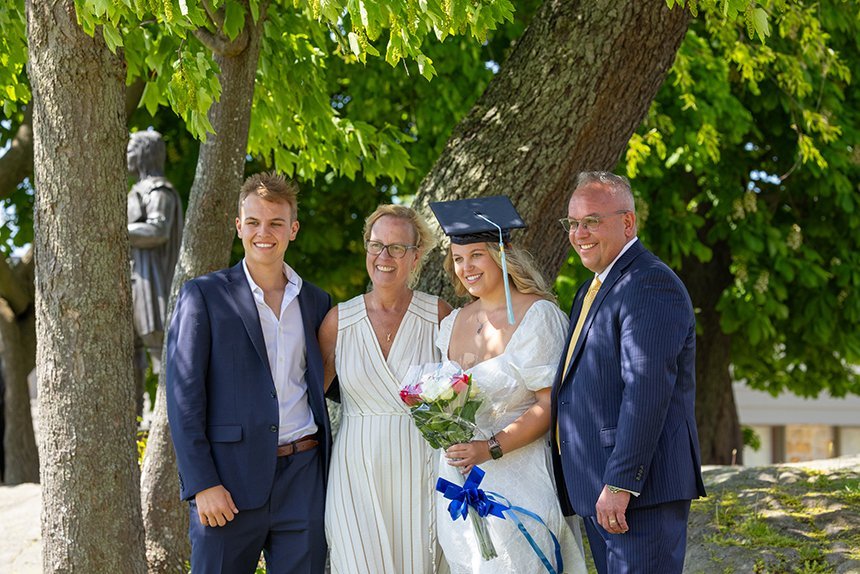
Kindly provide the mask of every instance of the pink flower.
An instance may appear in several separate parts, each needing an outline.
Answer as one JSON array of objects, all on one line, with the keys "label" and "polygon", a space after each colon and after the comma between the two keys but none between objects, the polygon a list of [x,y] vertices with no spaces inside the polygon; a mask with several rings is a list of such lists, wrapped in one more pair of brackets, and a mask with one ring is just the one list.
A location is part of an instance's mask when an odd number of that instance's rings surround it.
[{"label": "pink flower", "polygon": [[411,407],[421,403],[422,401],[420,394],[422,390],[420,384],[415,384],[413,385],[407,385],[400,389],[400,398],[407,406]]},{"label": "pink flower", "polygon": [[451,385],[453,389],[458,395],[467,389],[470,382],[471,376],[464,373],[454,378],[453,377]]}]

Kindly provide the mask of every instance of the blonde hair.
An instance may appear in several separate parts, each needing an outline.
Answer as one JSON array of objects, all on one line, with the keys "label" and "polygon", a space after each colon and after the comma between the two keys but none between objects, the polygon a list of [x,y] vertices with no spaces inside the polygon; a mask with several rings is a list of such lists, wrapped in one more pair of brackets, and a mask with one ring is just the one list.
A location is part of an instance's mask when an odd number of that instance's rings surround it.
[{"label": "blonde hair", "polygon": [[435,244],[434,236],[424,218],[413,209],[404,205],[388,204],[381,204],[365,219],[363,238],[366,243],[370,238],[373,226],[378,220],[385,216],[389,216],[406,221],[413,227],[413,243],[417,248],[418,257],[415,269],[411,272],[408,285],[411,289],[417,282],[427,254]]},{"label": "blonde hair", "polygon": [[266,201],[289,204],[292,221],[297,221],[297,199],[299,188],[296,182],[275,171],[253,174],[247,178],[241,188],[238,203],[238,214],[240,218],[243,202],[249,195],[254,194]]},{"label": "blonde hair", "polygon": [[[556,302],[556,297],[551,291],[546,281],[537,268],[530,254],[526,251],[511,244],[506,244],[505,249],[508,275],[512,281],[517,291],[524,294],[534,294],[552,302]],[[457,276],[455,272],[452,252],[449,247],[444,260],[443,266],[453,285],[455,294],[462,297],[471,295]],[[491,258],[501,270],[501,256],[498,244],[488,242],[484,244]]]}]

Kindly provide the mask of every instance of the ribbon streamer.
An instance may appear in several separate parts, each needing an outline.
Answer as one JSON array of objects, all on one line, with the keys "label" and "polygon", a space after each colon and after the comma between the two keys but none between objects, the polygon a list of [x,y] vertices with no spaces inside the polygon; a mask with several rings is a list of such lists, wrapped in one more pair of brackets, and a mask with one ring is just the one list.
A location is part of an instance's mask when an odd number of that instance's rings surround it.
[{"label": "ribbon streamer", "polygon": [[[497,493],[478,488],[485,475],[484,471],[475,465],[462,487],[442,478],[437,479],[436,490],[442,493],[445,498],[451,500],[448,510],[453,521],[459,518],[466,519],[471,506],[481,518],[491,515],[504,519],[510,517],[549,573],[556,574],[563,572],[563,559],[561,554],[560,543],[555,535],[538,514],[518,506],[514,506],[503,496]],[[553,542],[557,568],[553,568],[552,564],[521,520],[518,514],[526,516],[536,521],[547,530]]]}]

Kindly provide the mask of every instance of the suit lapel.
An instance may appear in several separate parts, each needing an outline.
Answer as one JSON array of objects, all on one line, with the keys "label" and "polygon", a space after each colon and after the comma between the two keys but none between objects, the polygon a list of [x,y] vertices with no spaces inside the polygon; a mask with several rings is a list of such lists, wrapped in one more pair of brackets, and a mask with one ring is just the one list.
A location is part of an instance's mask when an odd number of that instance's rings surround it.
[{"label": "suit lapel", "polygon": [[305,338],[305,344],[307,356],[307,373],[306,380],[310,406],[317,421],[325,420],[322,411],[325,407],[322,385],[323,376],[318,367],[323,364],[319,347],[316,330],[311,319],[316,315],[310,293],[303,285],[298,296]]},{"label": "suit lapel", "polygon": [[230,294],[253,345],[265,367],[268,372],[270,368],[258,312],[254,298],[240,262],[228,271],[228,280],[227,289]]},{"label": "suit lapel", "polygon": [[[598,292],[586,318],[572,355],[570,363],[567,370],[563,375],[561,382],[562,385],[577,361],[587,334],[602,303],[610,294],[614,286],[630,265],[637,257],[646,251],[640,240],[637,240],[613,266]],[[574,306],[577,312],[577,319],[584,297],[584,292],[582,297],[577,299],[579,304]],[[573,328],[568,335],[568,345]],[[575,325],[574,319],[571,325]]]},{"label": "suit lapel", "polygon": [[569,317],[569,324],[565,339],[565,343],[556,372],[557,378],[553,387],[552,395],[552,405],[556,404],[555,398],[557,397],[561,384],[563,383],[567,373],[562,371],[565,366],[567,353],[572,335],[575,328],[576,321],[580,312],[584,298],[589,282],[585,282],[578,290],[575,296],[571,309]]}]

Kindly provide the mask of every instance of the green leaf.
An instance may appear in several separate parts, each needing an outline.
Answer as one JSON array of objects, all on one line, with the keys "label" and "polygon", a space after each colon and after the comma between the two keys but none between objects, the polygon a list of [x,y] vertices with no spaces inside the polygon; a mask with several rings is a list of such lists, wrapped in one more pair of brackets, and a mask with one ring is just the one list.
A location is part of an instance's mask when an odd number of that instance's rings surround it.
[{"label": "green leaf", "polygon": [[770,32],[767,13],[760,7],[755,9],[753,16],[753,26],[761,41],[763,43],[770,34]]},{"label": "green leaf", "polygon": [[245,22],[245,12],[242,6],[234,0],[227,0],[225,7],[225,13],[223,29],[228,38],[234,40],[242,30]]},{"label": "green leaf", "polygon": [[159,90],[156,84],[152,82],[147,82],[141,97],[141,105],[145,107],[151,116],[155,116],[161,99]]},{"label": "green leaf", "polygon": [[348,38],[350,49],[355,56],[360,57],[362,53],[361,47],[359,43],[358,35],[354,32],[349,32]]},{"label": "green leaf", "polygon": [[122,37],[117,29],[110,24],[104,24],[102,27],[103,34],[106,44],[112,53],[116,53],[116,49],[123,45]]},{"label": "green leaf", "polygon": [[419,72],[428,80],[432,79],[436,72],[431,59],[425,56],[421,55],[417,57],[417,63],[419,68]]}]

